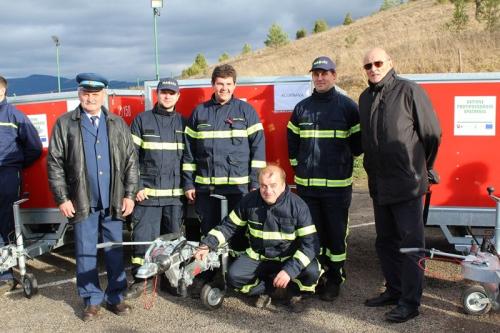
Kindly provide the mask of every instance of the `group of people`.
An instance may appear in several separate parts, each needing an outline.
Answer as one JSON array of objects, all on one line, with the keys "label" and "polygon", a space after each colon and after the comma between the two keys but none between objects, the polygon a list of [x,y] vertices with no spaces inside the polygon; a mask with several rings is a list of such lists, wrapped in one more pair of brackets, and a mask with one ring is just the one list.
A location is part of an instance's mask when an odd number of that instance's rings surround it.
[{"label": "group of people", "polygon": [[[186,121],[177,111],[175,106],[181,95],[177,81],[172,78],[161,79],[157,87],[157,102],[152,110],[139,114],[129,128],[121,118],[109,112],[103,105],[108,81],[100,75],[85,72],[77,76],[80,105],[57,119],[50,141],[48,159],[49,184],[60,211],[74,227],[78,293],[84,302],[83,321],[99,317],[101,303],[116,315],[127,315],[132,309],[123,299],[137,295],[148,281],[136,281],[128,287],[121,247],[104,249],[108,282],[105,292],[100,288],[97,269],[97,241],[121,242],[123,220],[130,215],[132,220],[132,237],[134,241],[150,241],[162,234],[181,231],[184,199],[193,204],[199,219],[202,237],[195,258],[201,260],[212,250],[225,243],[229,243],[233,257],[226,279],[231,287],[244,294],[255,297],[255,306],[268,307],[277,291],[286,290],[286,303],[294,313],[304,310],[304,295],[318,293],[323,301],[335,301],[346,278],[345,261],[352,187],[353,158],[363,153],[375,215],[376,247],[385,280],[385,292],[364,302],[369,307],[396,305],[384,317],[390,322],[402,322],[417,316],[422,292],[423,273],[418,266],[419,255],[400,254],[400,247],[424,248],[421,196],[426,192],[441,137],[440,127],[429,99],[419,86],[396,75],[390,56],[377,47],[366,54],[362,62],[370,85],[359,97],[359,105],[336,89],[337,70],[334,61],[324,56],[315,59],[310,69],[314,92],[296,105],[287,126],[289,161],[295,172],[296,194],[288,187],[284,170],[277,165],[266,164],[264,129],[254,107],[235,97],[236,72],[232,66],[226,64],[215,67],[211,79],[213,94],[209,100],[198,105]],[[8,159],[8,152],[0,151],[1,183],[13,180],[8,172],[17,172],[39,156],[41,148],[25,137],[37,137],[23,114],[8,106],[0,94],[0,132],[10,131],[20,152],[14,162]],[[133,275],[144,261],[145,246],[136,246],[132,257]],[[228,216],[222,216],[211,194],[225,195],[228,202]],[[1,193],[2,216],[9,214],[7,207],[17,195]],[[2,227],[2,239],[7,243],[8,227]],[[0,79],[0,92],[5,93],[6,84]],[[31,130],[23,135],[22,126]]]}]

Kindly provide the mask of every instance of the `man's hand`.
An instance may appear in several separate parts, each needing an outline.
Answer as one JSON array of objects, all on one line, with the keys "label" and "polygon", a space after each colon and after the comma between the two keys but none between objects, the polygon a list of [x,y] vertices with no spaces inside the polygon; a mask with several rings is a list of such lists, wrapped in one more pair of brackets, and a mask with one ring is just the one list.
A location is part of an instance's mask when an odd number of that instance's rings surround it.
[{"label": "man's hand", "polygon": [[123,217],[125,217],[131,214],[135,205],[133,200],[129,198],[123,198],[122,203],[122,213]]},{"label": "man's hand", "polygon": [[148,196],[146,195],[144,190],[140,190],[137,194],[136,197],[136,201],[140,202],[145,200],[148,199]]},{"label": "man's hand", "polygon": [[189,203],[193,203],[194,202],[196,197],[196,193],[195,189],[192,189],[185,191],[185,195],[188,200]]},{"label": "man's hand", "polygon": [[58,207],[62,215],[67,218],[73,218],[76,212],[71,200],[69,200],[59,205]]},{"label": "man's hand", "polygon": [[202,244],[202,245],[199,246],[194,254],[195,259],[201,261],[203,261],[207,256],[209,252],[209,249],[207,245]]},{"label": "man's hand", "polygon": [[273,281],[273,286],[277,288],[286,288],[290,280],[290,277],[286,271],[282,270],[276,275],[276,276]]}]

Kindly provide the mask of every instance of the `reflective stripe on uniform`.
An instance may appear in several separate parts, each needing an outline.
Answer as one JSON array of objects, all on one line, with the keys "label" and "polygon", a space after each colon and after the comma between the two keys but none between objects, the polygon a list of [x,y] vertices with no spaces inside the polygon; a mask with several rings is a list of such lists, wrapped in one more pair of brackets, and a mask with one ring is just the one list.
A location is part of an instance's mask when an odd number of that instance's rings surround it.
[{"label": "reflective stripe on uniform", "polygon": [[334,262],[338,262],[345,261],[346,259],[346,252],[339,254],[334,254],[329,250],[331,249],[326,248],[325,253],[325,255],[330,261]]},{"label": "reflective stripe on uniform", "polygon": [[300,280],[295,278],[296,279],[292,279],[293,282],[296,283],[299,288],[300,291],[313,292],[315,292],[315,289],[317,285],[317,283],[314,284],[309,286],[303,285],[301,281]]},{"label": "reflective stripe on uniform", "polygon": [[230,215],[229,213],[229,218],[231,222],[232,222],[236,225],[243,227],[247,225],[247,221],[244,221],[239,218],[237,214],[233,211],[231,211]]},{"label": "reflective stripe on uniform", "polygon": [[19,127],[14,123],[0,122],[0,126],[5,126],[12,127],[17,129]]},{"label": "reflective stripe on uniform", "polygon": [[250,182],[248,176],[238,177],[204,177],[197,175],[195,179],[195,182],[200,184],[207,185],[238,185],[247,184]]},{"label": "reflective stripe on uniform", "polygon": [[181,196],[184,194],[183,190],[178,188],[176,189],[159,189],[145,188],[144,191],[145,195],[149,196],[158,197],[164,197]]},{"label": "reflective stripe on uniform", "polygon": [[300,136],[300,138],[340,138],[344,139],[350,137],[351,135],[360,131],[360,125],[359,123],[353,126],[348,130],[302,130],[298,127],[289,122],[287,126],[291,131]]},{"label": "reflective stripe on uniform", "polygon": [[291,130],[294,133],[298,135],[299,135],[300,131],[300,128],[296,126],[290,121],[289,121],[287,125],[287,128]]},{"label": "reflective stripe on uniform", "polygon": [[289,162],[290,160],[290,165],[293,166],[297,166],[298,164],[297,159],[290,159]]},{"label": "reflective stripe on uniform", "polygon": [[297,176],[295,176],[295,182],[297,185],[308,186],[334,187],[346,187],[352,185],[352,177],[346,178],[348,179],[338,180],[334,180],[321,178],[301,178]]},{"label": "reflective stripe on uniform", "polygon": [[134,143],[139,146],[141,146],[143,142],[143,140],[139,137],[133,134],[132,133],[132,138]]},{"label": "reflective stripe on uniform", "polygon": [[256,160],[252,160],[251,163],[251,167],[254,168],[262,168],[266,167],[266,162],[264,161]]},{"label": "reflective stripe on uniform", "polygon": [[304,267],[307,267],[309,264],[311,260],[301,251],[299,250],[297,250],[293,256],[295,258],[299,260]]},{"label": "reflective stripe on uniform", "polygon": [[143,141],[141,145],[140,144],[141,148],[149,150],[182,150],[184,149],[184,145],[183,143],[161,142],[145,142]]},{"label": "reflective stripe on uniform", "polygon": [[182,166],[182,170],[185,171],[196,171],[196,164],[192,163],[183,163]]},{"label": "reflective stripe on uniform", "polygon": [[239,290],[242,293],[249,293],[249,291],[259,284],[260,280],[257,278],[255,282],[251,284],[245,285]]},{"label": "reflective stripe on uniform", "polygon": [[261,123],[257,123],[247,128],[247,135],[249,136],[256,132],[260,130],[263,130],[263,127]]},{"label": "reflective stripe on uniform", "polygon": [[220,246],[226,243],[226,240],[222,232],[219,231],[215,229],[213,229],[208,232],[209,235],[212,235],[217,238],[218,242],[219,242],[219,246]]},{"label": "reflective stripe on uniform", "polygon": [[250,247],[248,249],[247,247],[246,253],[251,259],[259,261],[265,260],[274,261],[284,262],[290,258],[290,256],[282,257],[269,258],[262,255],[256,252]]},{"label": "reflective stripe on uniform", "polygon": [[244,129],[237,129],[217,131],[203,131],[197,132],[186,126],[185,132],[187,135],[195,139],[217,139],[241,137],[248,137],[248,132]]},{"label": "reflective stripe on uniform", "polygon": [[143,265],[145,261],[144,258],[138,257],[132,257],[131,259],[131,263],[135,265]]},{"label": "reflective stripe on uniform", "polygon": [[294,233],[290,234],[278,232],[263,231],[261,230],[252,228],[250,224],[248,226],[249,233],[254,237],[266,240],[289,240],[291,241],[296,239],[296,234]]},{"label": "reflective stripe on uniform", "polygon": [[307,235],[312,234],[317,232],[315,225],[309,225],[309,226],[297,229],[295,232],[296,235],[300,237],[306,236]]}]

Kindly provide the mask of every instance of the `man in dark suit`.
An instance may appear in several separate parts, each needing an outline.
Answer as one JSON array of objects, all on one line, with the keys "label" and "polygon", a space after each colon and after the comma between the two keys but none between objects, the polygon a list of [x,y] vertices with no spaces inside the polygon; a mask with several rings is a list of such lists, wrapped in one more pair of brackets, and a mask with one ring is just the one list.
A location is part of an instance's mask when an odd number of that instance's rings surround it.
[{"label": "man in dark suit", "polygon": [[138,182],[138,162],[130,131],[123,119],[111,113],[103,106],[106,96],[105,90],[108,81],[100,75],[92,73],[83,73],[76,77],[79,87],[78,93],[80,104],[76,109],[59,117],[54,128],[50,142],[48,160],[48,173],[50,186],[59,209],[74,227],[78,292],[85,305],[83,320],[87,321],[98,317],[101,303],[105,300],[108,310],[118,315],[125,315],[131,311],[131,307],[123,302],[122,292],[128,287],[124,269],[122,248],[109,248],[104,251],[108,281],[108,285],[105,292],[99,287],[96,245],[101,236],[103,242],[122,242],[122,220],[132,213]]}]

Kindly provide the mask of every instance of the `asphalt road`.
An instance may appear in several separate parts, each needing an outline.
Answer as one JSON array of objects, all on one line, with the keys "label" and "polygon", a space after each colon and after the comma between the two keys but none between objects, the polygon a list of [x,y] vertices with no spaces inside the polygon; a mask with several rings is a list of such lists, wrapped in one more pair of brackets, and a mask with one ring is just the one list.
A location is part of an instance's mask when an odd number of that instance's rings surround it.
[{"label": "asphalt road", "polygon": [[[324,302],[315,297],[307,301],[308,310],[300,315],[290,313],[283,305],[274,304],[268,309],[256,309],[250,300],[231,293],[225,300],[221,309],[213,311],[206,310],[198,299],[173,297],[160,291],[155,299],[143,297],[130,301],[134,311],[127,317],[119,317],[105,310],[98,320],[86,323],[81,320],[82,304],[77,295],[74,276],[75,264],[72,246],[65,246],[50,254],[43,255],[29,262],[28,270],[36,275],[40,287],[38,295],[27,300],[20,290],[0,296],[0,332],[71,332],[82,331],[107,332],[309,332],[500,332],[500,312],[495,312],[479,317],[464,314],[460,300],[461,292],[469,283],[461,279],[459,266],[451,263],[429,262],[421,315],[415,319],[402,324],[391,324],[383,321],[383,314],[391,308],[368,308],[362,305],[365,299],[382,291],[383,282],[374,248],[375,233],[370,199],[365,190],[356,190],[353,196],[350,221],[351,228],[348,242],[347,279],[337,300],[331,303]],[[428,247],[449,250],[449,246],[437,229],[426,229]],[[102,276],[101,285],[106,286],[106,278]],[[145,305],[152,302],[153,307],[146,310]]]}]

